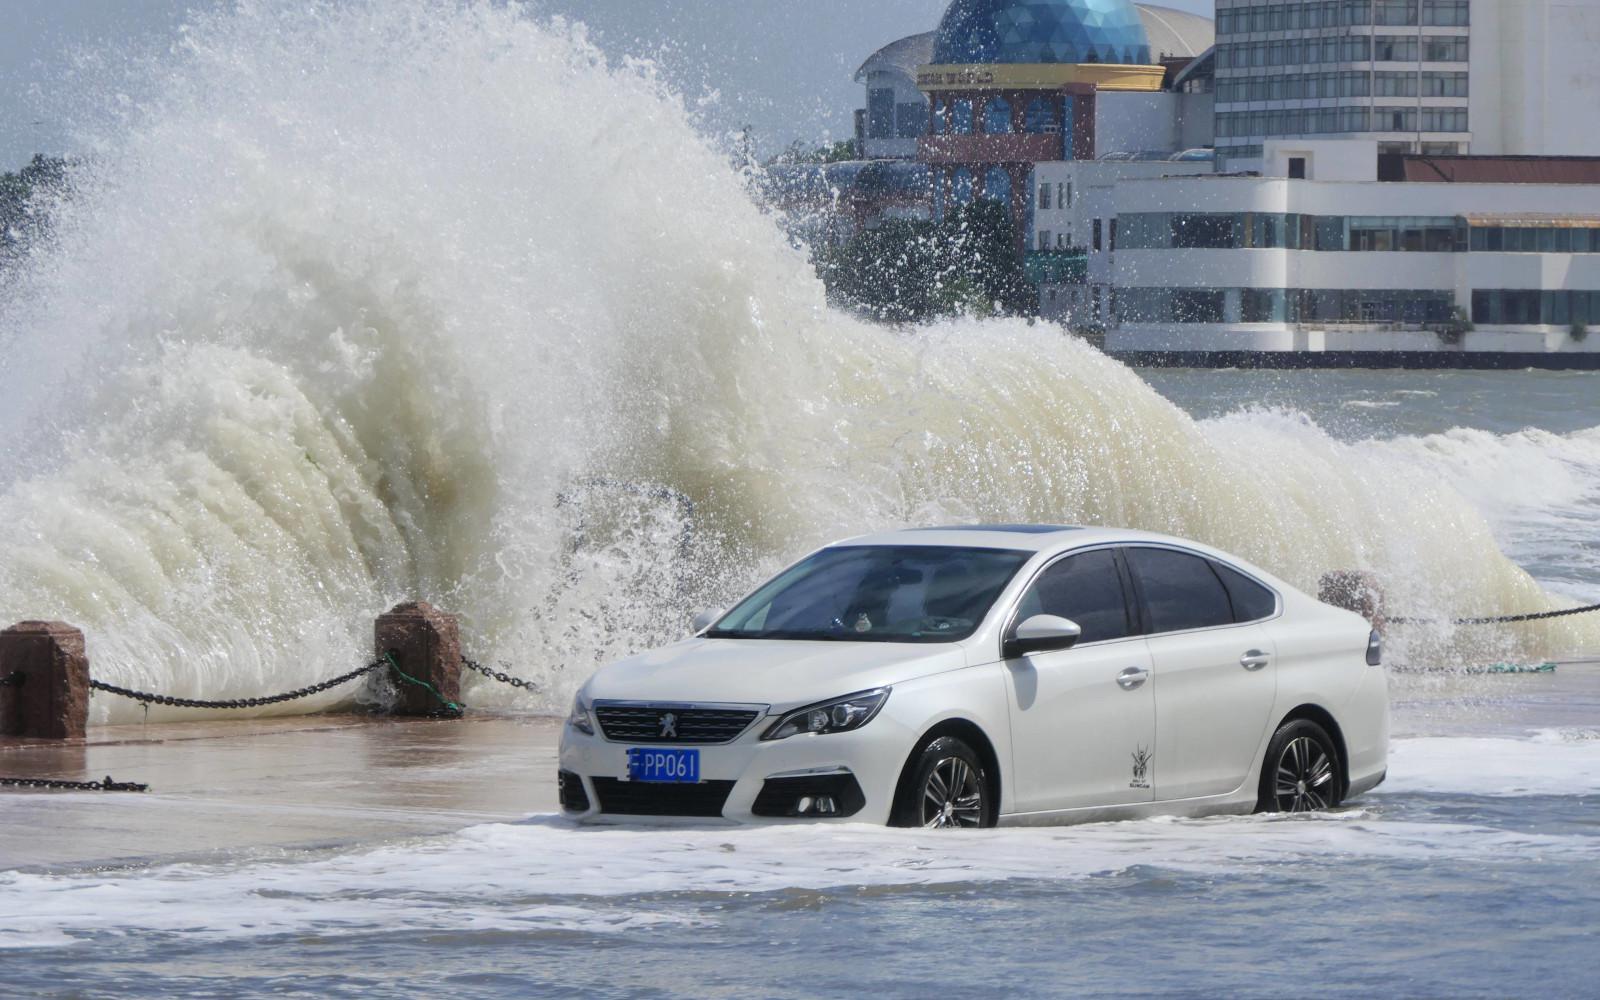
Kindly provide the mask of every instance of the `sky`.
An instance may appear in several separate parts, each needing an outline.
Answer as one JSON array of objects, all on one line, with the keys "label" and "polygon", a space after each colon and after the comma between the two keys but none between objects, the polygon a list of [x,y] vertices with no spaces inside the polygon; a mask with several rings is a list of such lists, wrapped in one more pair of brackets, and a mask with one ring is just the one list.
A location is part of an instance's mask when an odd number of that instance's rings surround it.
[{"label": "sky", "polygon": [[[881,44],[935,27],[948,0],[533,0],[534,12],[585,21],[608,54],[655,56],[676,88],[691,100],[715,93],[707,114],[708,128],[731,133],[749,125],[762,151],[773,152],[798,139],[809,145],[852,135],[853,110],[863,104],[864,91],[851,80],[856,69]],[[15,169],[37,152],[69,153],[74,150],[69,128],[50,112],[49,90],[76,51],[119,45],[131,38],[159,44],[174,36],[188,9],[205,5],[205,0],[0,0],[0,169]],[[1163,0],[1166,5],[1211,15],[1213,0]]]}]

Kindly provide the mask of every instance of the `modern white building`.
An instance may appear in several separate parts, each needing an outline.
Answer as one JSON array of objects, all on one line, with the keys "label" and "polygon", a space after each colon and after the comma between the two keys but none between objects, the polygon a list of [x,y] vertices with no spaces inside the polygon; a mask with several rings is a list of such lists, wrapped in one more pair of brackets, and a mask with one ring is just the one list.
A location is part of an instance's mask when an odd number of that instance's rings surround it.
[{"label": "modern white building", "polygon": [[[1051,288],[1075,325],[1103,324],[1107,351],[1151,364],[1372,364],[1600,366],[1600,311],[1600,159],[1378,157],[1379,139],[1320,141],[1266,140],[1261,175],[1120,176],[1106,190],[1090,184],[1074,227],[1090,226],[1084,289]],[[1041,191],[1055,172],[1040,168]]]},{"label": "modern white building", "polygon": [[1034,169],[1033,204],[1030,213],[1030,240],[1027,261],[1031,276],[1040,289],[1040,313],[1044,317],[1080,327],[1105,326],[1113,320],[1112,303],[1115,280],[1109,250],[1117,217],[1117,189],[1126,181],[1212,175],[1213,166],[1209,158],[1186,160],[1176,154],[1164,158],[1143,160],[1119,157],[1038,164]]},{"label": "modern white building", "polygon": [[1376,140],[1382,152],[1494,155],[1600,155],[1600,68],[1592,56],[1600,40],[1600,0],[1217,0],[1215,134],[1220,171],[1258,169],[1266,139],[1343,137]]}]

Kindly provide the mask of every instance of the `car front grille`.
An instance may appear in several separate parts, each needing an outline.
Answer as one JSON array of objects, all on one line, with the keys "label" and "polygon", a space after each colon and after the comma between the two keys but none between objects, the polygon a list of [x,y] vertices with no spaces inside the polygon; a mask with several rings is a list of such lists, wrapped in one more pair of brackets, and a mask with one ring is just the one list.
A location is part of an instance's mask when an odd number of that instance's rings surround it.
[{"label": "car front grille", "polygon": [[698,783],[664,783],[625,781],[614,778],[592,777],[601,813],[654,816],[719,817],[735,782],[730,780],[709,781]]},{"label": "car front grille", "polygon": [[709,708],[662,705],[627,705],[596,703],[594,712],[605,738],[612,741],[645,744],[699,745],[727,743],[739,737],[761,714],[754,708]]}]

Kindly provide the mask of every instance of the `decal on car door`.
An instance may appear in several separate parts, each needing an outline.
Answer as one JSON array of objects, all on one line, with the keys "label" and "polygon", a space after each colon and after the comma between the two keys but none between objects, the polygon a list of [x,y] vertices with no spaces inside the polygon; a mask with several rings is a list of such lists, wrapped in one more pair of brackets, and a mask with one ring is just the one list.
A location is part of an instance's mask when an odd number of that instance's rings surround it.
[{"label": "decal on car door", "polygon": [[1141,746],[1131,754],[1132,760],[1132,778],[1129,784],[1129,788],[1142,789],[1150,789],[1149,771],[1152,755],[1145,747]]}]

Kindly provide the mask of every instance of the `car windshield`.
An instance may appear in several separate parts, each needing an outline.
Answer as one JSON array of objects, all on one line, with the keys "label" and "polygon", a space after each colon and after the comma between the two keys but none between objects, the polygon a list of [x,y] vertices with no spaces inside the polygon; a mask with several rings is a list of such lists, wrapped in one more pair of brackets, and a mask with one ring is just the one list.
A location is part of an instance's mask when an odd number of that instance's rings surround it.
[{"label": "car windshield", "polygon": [[705,635],[712,638],[787,639],[875,642],[952,642],[970,636],[1007,583],[1033,553],[1024,551],[938,546],[852,546],[823,549],[775,577],[718,621]]}]

